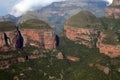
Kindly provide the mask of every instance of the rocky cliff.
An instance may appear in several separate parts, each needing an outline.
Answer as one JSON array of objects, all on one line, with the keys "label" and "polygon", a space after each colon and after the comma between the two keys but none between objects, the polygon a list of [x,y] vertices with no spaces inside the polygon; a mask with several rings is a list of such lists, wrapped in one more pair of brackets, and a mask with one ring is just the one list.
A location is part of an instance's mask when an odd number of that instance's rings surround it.
[{"label": "rocky cliff", "polygon": [[[64,29],[65,29],[67,38],[71,40],[75,41],[75,43],[77,43],[82,44],[91,48],[95,47],[99,48],[100,53],[103,53],[108,56],[112,57],[116,57],[120,56],[120,52],[119,47],[120,49],[120,43],[119,34],[118,34],[115,32],[113,32],[117,30],[114,30],[116,28],[117,24],[115,26],[113,25],[112,24],[113,30],[110,28],[107,28],[110,30],[105,30],[106,25],[105,23],[109,24],[110,23],[106,23],[111,21],[108,18],[108,21],[106,19],[106,21],[103,26],[102,21],[100,21],[94,16],[89,12],[85,11],[83,11],[79,13],[67,20],[65,24]],[[118,23],[117,21],[116,23]]]},{"label": "rocky cliff", "polygon": [[106,55],[110,57],[116,57],[120,56],[120,50],[119,47],[120,49],[119,40],[117,38],[117,36],[113,35],[114,36],[108,39],[110,40],[107,40],[107,39],[109,35],[110,34],[107,34],[103,32],[100,34],[100,36],[98,40],[97,47],[99,48],[100,52],[100,53],[104,53]]},{"label": "rocky cliff", "polygon": [[[24,42],[24,46],[31,45],[31,46],[35,46],[41,48],[50,49],[50,50],[54,48],[55,48],[55,43],[56,43],[55,39],[55,35],[52,29],[50,28],[46,28],[46,24],[47,26],[48,24],[41,22],[43,21],[37,21],[40,23],[37,25],[35,24],[34,20],[33,20],[28,21],[27,23],[26,21],[28,28],[24,28],[25,25],[23,23],[22,26],[19,31],[20,31],[21,35],[23,38]],[[16,37],[17,39],[16,35],[17,37],[17,31],[16,29],[11,31],[7,30],[3,32],[0,32],[0,51],[7,51],[16,49],[16,44],[20,43],[15,41],[17,41]],[[30,27],[34,26],[34,28],[29,28],[29,23],[28,25],[29,22],[33,25],[32,26]],[[33,24],[31,23],[31,21],[34,21],[33,22]],[[38,26],[37,29],[36,28],[39,24],[39,28]],[[6,41],[7,43],[9,45],[6,45]],[[6,40],[5,38],[6,35]],[[49,27],[48,25],[47,27]]]},{"label": "rocky cliff", "polygon": [[55,48],[55,35],[53,31],[54,30],[44,30],[30,29],[22,29],[21,31],[25,40],[24,39],[25,43],[23,44],[28,45],[44,48],[47,49],[51,49]]},{"label": "rocky cliff", "polygon": [[113,0],[112,4],[106,8],[105,13],[105,17],[110,18],[120,19],[120,0]]},{"label": "rocky cliff", "polygon": [[90,12],[86,11],[81,11],[81,12],[75,15],[68,20],[67,21],[64,27],[66,31],[66,36],[71,40],[75,41],[77,43],[85,45],[91,48],[94,47],[96,47],[97,38],[99,37],[99,33],[101,33],[96,29],[99,28],[101,24],[100,23],[98,19]]},{"label": "rocky cliff", "polygon": [[71,40],[75,41],[77,43],[85,45],[91,48],[94,47],[96,47],[97,37],[99,34],[99,32],[92,29],[89,29],[85,28],[87,29],[83,28],[74,28],[65,26],[66,34],[67,38],[69,38]]}]

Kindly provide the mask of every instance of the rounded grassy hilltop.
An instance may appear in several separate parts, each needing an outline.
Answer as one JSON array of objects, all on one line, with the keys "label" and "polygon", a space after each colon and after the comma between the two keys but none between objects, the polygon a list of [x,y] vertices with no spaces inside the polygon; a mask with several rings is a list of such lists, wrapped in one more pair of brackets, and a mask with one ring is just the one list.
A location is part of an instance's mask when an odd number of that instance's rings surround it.
[{"label": "rounded grassy hilltop", "polygon": [[85,10],[82,11],[68,19],[66,23],[69,25],[67,26],[74,27],[83,27],[90,28],[94,28],[101,25],[101,24],[98,18],[90,12]]},{"label": "rounded grassy hilltop", "polygon": [[15,23],[8,21],[3,21],[5,22],[0,22],[0,32],[9,31],[14,30],[16,27]]},{"label": "rounded grassy hilltop", "polygon": [[33,19],[29,19],[31,20],[28,20],[24,22],[21,24],[20,23],[20,28],[29,29],[51,29],[51,27],[45,22],[41,20]]}]

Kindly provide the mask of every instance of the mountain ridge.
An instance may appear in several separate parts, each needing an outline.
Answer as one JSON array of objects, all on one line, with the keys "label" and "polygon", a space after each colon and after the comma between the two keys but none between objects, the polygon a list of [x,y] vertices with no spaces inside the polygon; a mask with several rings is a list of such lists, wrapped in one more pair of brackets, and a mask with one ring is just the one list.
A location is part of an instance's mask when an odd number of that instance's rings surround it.
[{"label": "mountain ridge", "polygon": [[[81,11],[82,10],[87,10],[91,12],[94,12],[92,13],[98,17],[103,16],[104,16],[105,7],[106,7],[108,3],[105,1],[91,1],[85,0],[87,1],[76,0],[78,1],[74,0],[75,1],[71,0],[69,1],[67,1],[55,2],[45,7],[39,9],[33,12],[29,13],[29,12],[22,16],[21,17],[19,20],[19,23],[23,22],[25,20],[33,18],[33,19],[37,17],[37,19],[41,19],[41,20],[45,21],[50,24],[50,26],[55,28],[55,30],[57,33],[61,31],[63,28],[65,21],[73,15],[74,15]],[[27,15],[27,19],[26,17]]]}]

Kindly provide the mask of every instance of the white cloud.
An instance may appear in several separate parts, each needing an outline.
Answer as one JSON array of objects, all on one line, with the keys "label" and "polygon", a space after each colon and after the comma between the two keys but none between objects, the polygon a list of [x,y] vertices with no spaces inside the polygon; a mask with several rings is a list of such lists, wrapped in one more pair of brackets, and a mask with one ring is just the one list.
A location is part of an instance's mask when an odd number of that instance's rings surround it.
[{"label": "white cloud", "polygon": [[63,0],[21,0],[20,2],[13,6],[12,10],[11,10],[10,14],[17,16],[20,16],[25,13],[29,10],[32,10],[34,6],[35,7],[39,5],[44,6],[45,6],[53,2],[58,1],[65,1]]},{"label": "white cloud", "polygon": [[106,0],[111,4],[113,0]]}]

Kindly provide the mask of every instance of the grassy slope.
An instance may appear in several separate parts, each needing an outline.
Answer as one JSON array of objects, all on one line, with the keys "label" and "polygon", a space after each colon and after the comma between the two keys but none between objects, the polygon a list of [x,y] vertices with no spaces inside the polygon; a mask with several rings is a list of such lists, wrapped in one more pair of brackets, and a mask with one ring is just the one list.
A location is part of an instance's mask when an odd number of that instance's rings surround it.
[{"label": "grassy slope", "polygon": [[15,23],[7,21],[3,21],[5,22],[0,22],[0,32],[7,31],[9,31],[14,30],[16,25],[15,24]]},{"label": "grassy slope", "polygon": [[28,20],[24,22],[21,24],[20,23],[20,28],[28,29],[32,28],[30,29],[51,29],[51,28],[48,24],[43,21],[35,19],[32,19]]},{"label": "grassy slope", "polygon": [[90,12],[85,10],[82,11],[77,14],[73,16],[69,19],[68,19],[67,23],[68,21],[69,26],[74,27],[82,27],[86,28],[84,27],[89,28],[95,28],[100,26],[101,25],[99,19]]}]

